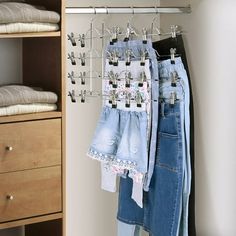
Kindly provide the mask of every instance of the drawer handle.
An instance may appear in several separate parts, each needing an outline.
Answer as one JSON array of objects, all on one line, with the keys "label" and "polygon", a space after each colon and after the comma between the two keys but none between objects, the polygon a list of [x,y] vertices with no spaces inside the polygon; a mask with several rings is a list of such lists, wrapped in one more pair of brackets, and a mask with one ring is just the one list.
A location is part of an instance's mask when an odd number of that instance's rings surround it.
[{"label": "drawer handle", "polygon": [[11,151],[13,150],[13,147],[11,146],[6,146],[6,150],[10,152]]},{"label": "drawer handle", "polygon": [[11,201],[14,199],[14,196],[9,194],[6,196],[7,201],[8,200],[12,200]]}]

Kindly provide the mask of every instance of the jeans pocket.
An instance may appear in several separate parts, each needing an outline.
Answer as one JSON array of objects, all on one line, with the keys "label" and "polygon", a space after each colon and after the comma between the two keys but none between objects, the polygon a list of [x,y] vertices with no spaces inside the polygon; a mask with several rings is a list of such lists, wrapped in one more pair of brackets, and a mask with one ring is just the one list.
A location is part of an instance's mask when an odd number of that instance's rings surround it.
[{"label": "jeans pocket", "polygon": [[179,154],[180,154],[179,150],[178,139],[178,135],[174,134],[159,132],[158,139],[157,164],[159,167],[167,169],[171,171],[178,172],[179,168]]}]

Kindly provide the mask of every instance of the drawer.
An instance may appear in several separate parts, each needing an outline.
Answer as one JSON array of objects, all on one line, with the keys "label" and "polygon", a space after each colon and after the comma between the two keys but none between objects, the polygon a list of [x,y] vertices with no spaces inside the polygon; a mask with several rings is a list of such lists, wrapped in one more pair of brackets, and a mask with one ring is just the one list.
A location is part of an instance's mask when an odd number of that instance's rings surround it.
[{"label": "drawer", "polygon": [[0,126],[0,173],[28,169],[58,165],[61,164],[61,119],[48,119],[50,120],[45,120],[25,122],[2,124]]},{"label": "drawer", "polygon": [[62,210],[61,195],[61,166],[56,166],[54,167],[42,168],[33,170],[29,170],[16,172],[0,174],[0,222],[4,222],[36,216],[43,215],[51,213],[59,212]]}]

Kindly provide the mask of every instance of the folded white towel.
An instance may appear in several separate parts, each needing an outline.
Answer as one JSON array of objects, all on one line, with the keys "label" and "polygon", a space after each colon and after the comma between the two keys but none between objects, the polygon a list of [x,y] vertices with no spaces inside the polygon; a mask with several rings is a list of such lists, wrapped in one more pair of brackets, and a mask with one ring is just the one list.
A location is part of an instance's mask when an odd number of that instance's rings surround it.
[{"label": "folded white towel", "polygon": [[9,33],[21,33],[38,32],[50,32],[59,30],[59,28],[58,24],[48,23],[10,23],[8,24],[0,24],[0,33],[4,33],[2,34]]},{"label": "folded white towel", "polygon": [[25,86],[21,85],[7,85],[9,86],[4,86],[0,87],[0,107],[22,104],[43,103],[48,103],[52,104],[56,103],[58,98],[56,94],[52,92],[42,91],[38,91],[30,87]]},{"label": "folded white towel", "polygon": [[56,104],[29,104],[25,105],[16,105],[5,107],[1,107],[0,110],[0,116],[6,116],[22,114],[33,113],[43,112],[47,112],[57,110],[57,108]]},{"label": "folded white towel", "polygon": [[16,2],[0,2],[0,22],[1,24],[12,23],[19,23],[17,22],[26,23],[38,22],[49,23],[58,23],[60,20],[60,16],[57,12],[44,10],[41,8],[24,3]]}]

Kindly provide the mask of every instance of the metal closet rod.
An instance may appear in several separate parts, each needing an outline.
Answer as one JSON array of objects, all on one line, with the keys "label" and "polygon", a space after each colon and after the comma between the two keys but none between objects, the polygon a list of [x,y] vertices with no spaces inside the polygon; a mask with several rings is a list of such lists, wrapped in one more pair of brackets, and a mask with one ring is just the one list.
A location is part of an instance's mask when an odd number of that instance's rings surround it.
[{"label": "metal closet rod", "polygon": [[177,7],[171,6],[173,7],[67,7],[66,9],[66,13],[69,14],[161,14],[176,14],[191,13],[191,6],[189,5],[190,6],[181,7]]}]

